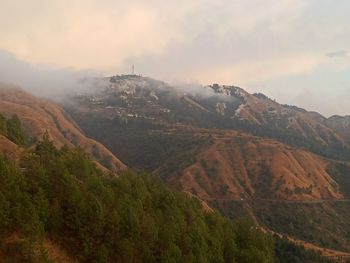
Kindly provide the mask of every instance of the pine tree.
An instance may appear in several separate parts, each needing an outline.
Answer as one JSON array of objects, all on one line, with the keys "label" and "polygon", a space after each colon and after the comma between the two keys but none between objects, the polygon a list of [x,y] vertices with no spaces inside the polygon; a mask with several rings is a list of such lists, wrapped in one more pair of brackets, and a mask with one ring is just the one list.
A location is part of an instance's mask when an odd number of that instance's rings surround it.
[{"label": "pine tree", "polygon": [[7,136],[10,140],[19,145],[25,145],[25,137],[24,132],[23,132],[21,123],[16,113],[9,119],[8,119],[6,124],[7,128]]}]

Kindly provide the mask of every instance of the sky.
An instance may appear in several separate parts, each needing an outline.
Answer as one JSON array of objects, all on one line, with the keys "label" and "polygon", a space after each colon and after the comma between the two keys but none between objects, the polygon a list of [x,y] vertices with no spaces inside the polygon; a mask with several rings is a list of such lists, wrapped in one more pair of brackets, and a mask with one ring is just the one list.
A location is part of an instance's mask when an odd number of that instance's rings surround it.
[{"label": "sky", "polygon": [[[11,81],[24,85],[33,79],[27,76],[33,74],[36,80],[33,85],[44,85],[50,77],[61,86],[71,86],[71,81],[59,81],[66,76],[81,75],[87,72],[103,75],[130,73],[132,63],[137,73],[170,82],[211,84],[215,83],[237,85],[251,92],[262,92],[280,102],[299,106],[320,112],[327,116],[335,114],[350,115],[350,50],[350,1],[345,0],[165,0],[27,0],[0,0],[0,81]],[[56,89],[57,85],[48,85],[39,89]]]}]

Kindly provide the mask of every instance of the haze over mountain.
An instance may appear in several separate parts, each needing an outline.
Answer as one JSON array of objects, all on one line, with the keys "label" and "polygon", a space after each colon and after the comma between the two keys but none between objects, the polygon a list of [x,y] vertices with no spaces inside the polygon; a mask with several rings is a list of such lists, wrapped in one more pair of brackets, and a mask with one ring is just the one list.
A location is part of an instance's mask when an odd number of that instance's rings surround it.
[{"label": "haze over mountain", "polygon": [[38,65],[36,66],[26,62],[19,60],[12,54],[3,50],[0,50],[0,82],[16,85],[21,87],[27,91],[36,95],[57,100],[61,100],[65,98],[67,94],[71,94],[72,92],[78,92],[87,90],[89,86],[89,82],[83,81],[87,79],[99,76],[99,75],[96,71],[82,70],[80,71],[67,68],[61,68],[51,65]]}]

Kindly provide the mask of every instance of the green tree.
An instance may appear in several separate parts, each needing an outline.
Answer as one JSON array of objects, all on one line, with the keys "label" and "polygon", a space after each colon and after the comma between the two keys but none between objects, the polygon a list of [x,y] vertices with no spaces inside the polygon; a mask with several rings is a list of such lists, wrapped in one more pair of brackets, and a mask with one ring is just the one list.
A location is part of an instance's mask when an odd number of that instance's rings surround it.
[{"label": "green tree", "polygon": [[7,121],[5,117],[1,114],[0,115],[0,134],[7,136]]},{"label": "green tree", "polygon": [[25,135],[23,129],[22,131],[22,126],[17,114],[15,114],[9,119],[8,119],[6,124],[7,128],[7,135],[10,140],[19,145],[25,145]]}]

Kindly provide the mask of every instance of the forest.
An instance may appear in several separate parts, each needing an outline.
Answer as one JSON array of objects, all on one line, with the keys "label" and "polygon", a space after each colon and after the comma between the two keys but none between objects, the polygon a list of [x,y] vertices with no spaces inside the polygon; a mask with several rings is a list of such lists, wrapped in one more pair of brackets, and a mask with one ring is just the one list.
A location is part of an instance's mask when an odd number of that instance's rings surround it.
[{"label": "forest", "polygon": [[47,134],[32,149],[25,151],[18,166],[4,156],[0,158],[0,237],[4,240],[15,233],[19,238],[14,242],[1,242],[0,253],[5,262],[50,262],[50,256],[45,250],[44,241],[49,239],[63,248],[79,262],[274,262],[274,242],[271,236],[263,233],[247,220],[233,222],[216,212],[206,212],[199,201],[182,193],[173,191],[158,179],[146,174],[137,175],[131,172],[126,172],[118,176],[102,173],[80,148],[71,150],[66,147],[57,150]]}]

